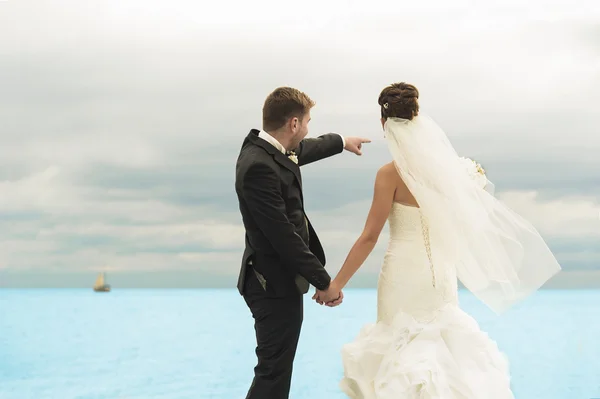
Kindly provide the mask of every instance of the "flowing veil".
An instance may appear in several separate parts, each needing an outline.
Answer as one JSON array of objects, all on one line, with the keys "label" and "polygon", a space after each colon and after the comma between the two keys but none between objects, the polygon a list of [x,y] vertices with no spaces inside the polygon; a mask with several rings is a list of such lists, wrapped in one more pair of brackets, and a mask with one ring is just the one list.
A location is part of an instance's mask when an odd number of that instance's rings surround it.
[{"label": "flowing veil", "polygon": [[459,157],[443,130],[429,117],[421,113],[411,120],[396,118],[388,118],[384,126],[386,138],[397,170],[419,205],[422,213],[428,222],[431,239],[431,246],[436,248],[434,263],[452,262],[456,267],[458,278],[471,292],[494,311],[499,314],[538,289],[549,279],[562,269],[541,236],[531,224],[494,197],[492,184],[486,178],[482,185],[479,177],[469,173],[464,158]]}]

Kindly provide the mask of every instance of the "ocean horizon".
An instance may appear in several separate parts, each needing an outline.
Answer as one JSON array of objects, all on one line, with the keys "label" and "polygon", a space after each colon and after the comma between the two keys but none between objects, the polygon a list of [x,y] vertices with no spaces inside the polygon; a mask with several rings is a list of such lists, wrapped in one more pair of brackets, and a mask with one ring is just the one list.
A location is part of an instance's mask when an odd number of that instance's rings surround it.
[{"label": "ocean horizon", "polygon": [[[96,293],[89,289],[0,289],[0,399],[71,399],[131,399],[244,398],[250,383],[255,362],[253,320],[243,300],[235,289],[117,289],[109,293]],[[600,290],[542,290],[499,317],[494,314],[468,292],[461,289],[459,295],[461,307],[472,315],[509,358],[514,392],[517,399],[553,399],[600,398],[600,323],[597,312],[600,307]],[[299,399],[318,398],[345,399],[338,386],[342,373],[340,349],[343,344],[354,339],[363,325],[374,321],[376,314],[376,289],[345,289],[345,303],[334,309],[315,305],[306,295],[304,323],[296,360],[290,398]]]}]

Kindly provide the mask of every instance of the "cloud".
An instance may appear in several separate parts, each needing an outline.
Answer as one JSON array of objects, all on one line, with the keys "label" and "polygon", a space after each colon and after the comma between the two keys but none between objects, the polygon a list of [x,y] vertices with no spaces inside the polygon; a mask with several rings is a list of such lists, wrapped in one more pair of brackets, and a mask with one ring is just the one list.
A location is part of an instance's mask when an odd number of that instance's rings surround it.
[{"label": "cloud", "polygon": [[538,192],[506,192],[501,194],[501,199],[519,213],[525,215],[542,233],[552,237],[595,237],[600,243],[600,202],[595,198],[587,197],[565,197],[558,199],[540,202]]},{"label": "cloud", "polygon": [[[499,199],[533,224],[544,238],[565,270],[582,269],[596,269],[600,255],[600,203],[595,197],[566,197],[559,199],[545,199],[540,197],[538,193],[527,191],[510,191],[499,194]],[[362,201],[314,213],[310,218],[317,228],[320,236],[333,261],[332,267],[336,270],[341,266],[348,252],[362,230],[370,205],[370,201]],[[364,273],[377,273],[381,264],[389,237],[386,226],[374,252],[360,272]]]},{"label": "cloud", "polygon": [[[376,98],[383,86],[402,79],[416,84],[421,92],[421,107],[444,127],[458,151],[483,163],[503,198],[537,225],[569,268],[597,268],[598,202],[600,195],[597,108],[600,101],[599,9],[594,0],[581,1],[576,8],[564,1],[445,2],[438,0],[411,2],[307,1],[292,10],[276,0],[210,4],[179,0],[168,3],[159,0],[109,1],[91,4],[73,0],[0,3],[0,125],[0,218],[1,232],[0,267],[13,269],[76,270],[116,269],[121,270],[203,270],[212,275],[236,273],[244,235],[233,185],[235,162],[241,143],[250,128],[260,126],[262,101],[272,89],[283,84],[299,87],[317,101],[311,124],[311,135],[333,131],[348,135],[364,135],[374,140],[360,159],[347,153],[304,168],[306,206],[328,252],[330,268],[338,268],[361,228],[369,206],[376,169],[390,159],[381,134]],[[364,270],[376,271],[385,248],[385,235]]]},{"label": "cloud", "polygon": [[[139,198],[134,190],[102,190],[73,186],[64,181],[58,168],[51,168],[41,173],[13,182],[5,182],[0,185],[0,196],[5,217],[0,220],[4,245],[0,253],[3,268],[59,270],[65,271],[90,270],[204,270],[223,275],[233,275],[237,272],[243,245],[244,230],[238,212],[216,213],[202,204],[183,206],[159,200]],[[600,237],[600,205],[594,197],[577,197],[545,200],[534,192],[513,191],[501,193],[500,198],[533,223],[550,242],[551,247],[557,246],[557,255],[569,261],[567,268],[576,268],[579,263],[588,268],[589,261],[597,259],[597,242]],[[370,199],[335,203],[330,203],[328,207],[319,209],[316,203],[323,198],[324,193],[307,192],[307,206],[309,218],[318,232],[328,255],[330,271],[335,271],[340,267],[348,251],[362,230],[370,205]],[[385,229],[375,251],[362,271],[368,273],[377,273],[389,236]],[[588,238],[578,243],[580,237]]]}]

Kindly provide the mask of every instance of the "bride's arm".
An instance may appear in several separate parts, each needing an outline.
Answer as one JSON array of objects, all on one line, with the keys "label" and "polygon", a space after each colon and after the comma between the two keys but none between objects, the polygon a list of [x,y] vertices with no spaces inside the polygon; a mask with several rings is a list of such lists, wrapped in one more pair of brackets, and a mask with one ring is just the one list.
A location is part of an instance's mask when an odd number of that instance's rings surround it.
[{"label": "bride's arm", "polygon": [[342,289],[365,261],[374,248],[376,244],[390,212],[393,203],[396,187],[397,172],[393,164],[388,164],[383,167],[377,172],[372,203],[365,226],[360,236],[351,249],[342,267],[330,285],[335,285],[338,289]]}]

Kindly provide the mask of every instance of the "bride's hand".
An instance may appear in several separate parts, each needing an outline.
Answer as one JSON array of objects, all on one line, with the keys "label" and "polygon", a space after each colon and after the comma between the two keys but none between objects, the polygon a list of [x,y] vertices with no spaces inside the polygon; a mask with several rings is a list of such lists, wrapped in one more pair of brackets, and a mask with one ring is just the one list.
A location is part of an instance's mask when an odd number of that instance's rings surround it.
[{"label": "bride's hand", "polygon": [[317,289],[315,293],[312,298],[314,300],[321,305],[325,304],[330,307],[335,307],[342,303],[343,299],[343,294],[341,290],[337,285],[334,280],[327,289],[322,291]]},{"label": "bride's hand", "polygon": [[329,307],[335,307],[339,305],[343,302],[343,298],[344,298],[343,292],[340,291],[339,296],[335,299],[328,302],[325,302],[319,295],[319,293],[315,293],[312,298],[314,300],[321,305],[325,305]]},{"label": "bride's hand", "polygon": [[335,307],[339,305],[343,302],[343,298],[344,296],[342,291],[340,291],[339,294],[338,298],[332,301],[326,303],[325,305],[329,307]]}]

